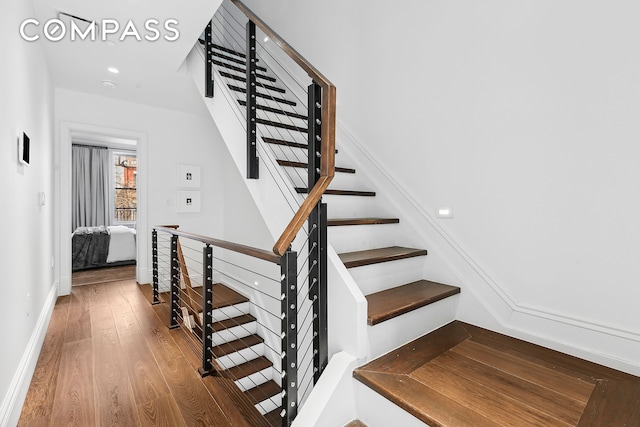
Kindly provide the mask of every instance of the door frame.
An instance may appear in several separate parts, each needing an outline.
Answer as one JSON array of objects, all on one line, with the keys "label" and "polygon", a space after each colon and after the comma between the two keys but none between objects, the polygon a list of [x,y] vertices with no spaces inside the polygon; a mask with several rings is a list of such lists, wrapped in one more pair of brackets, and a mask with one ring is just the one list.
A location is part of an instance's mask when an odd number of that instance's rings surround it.
[{"label": "door frame", "polygon": [[57,243],[55,275],[59,284],[58,295],[69,295],[71,291],[72,260],[71,253],[71,228],[72,162],[71,158],[73,134],[77,132],[107,137],[124,138],[137,141],[138,172],[137,191],[137,216],[136,231],[137,253],[136,276],[138,283],[150,283],[151,275],[149,265],[149,251],[148,202],[147,198],[148,192],[148,149],[146,133],[82,123],[68,122],[60,122],[60,128],[58,149],[56,153],[56,188],[58,196],[55,200],[56,219],[55,236]]}]

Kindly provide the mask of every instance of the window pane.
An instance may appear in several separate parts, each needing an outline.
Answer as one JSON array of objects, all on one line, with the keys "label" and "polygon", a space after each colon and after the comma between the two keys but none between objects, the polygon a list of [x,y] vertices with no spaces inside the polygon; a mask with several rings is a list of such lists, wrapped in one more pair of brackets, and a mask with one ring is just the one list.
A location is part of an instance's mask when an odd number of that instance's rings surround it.
[{"label": "window pane", "polygon": [[137,167],[137,160],[135,156],[119,155],[114,155],[115,165],[115,213],[114,218],[116,222],[121,221],[129,222],[136,221],[137,197],[136,189]]}]

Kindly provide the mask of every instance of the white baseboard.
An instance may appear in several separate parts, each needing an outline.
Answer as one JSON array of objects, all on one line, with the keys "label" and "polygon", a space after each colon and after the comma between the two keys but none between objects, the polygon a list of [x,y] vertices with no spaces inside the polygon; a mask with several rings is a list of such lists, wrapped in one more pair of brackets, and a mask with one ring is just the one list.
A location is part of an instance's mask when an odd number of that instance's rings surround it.
[{"label": "white baseboard", "polygon": [[27,393],[44,340],[53,310],[58,294],[59,283],[55,282],[51,288],[32,334],[19,364],[16,368],[14,376],[0,408],[0,426],[4,427],[17,425],[25,398]]},{"label": "white baseboard", "polygon": [[72,284],[72,280],[71,276],[62,276],[61,278],[60,276],[60,281],[58,284],[58,294],[61,295],[70,295],[71,291]]}]

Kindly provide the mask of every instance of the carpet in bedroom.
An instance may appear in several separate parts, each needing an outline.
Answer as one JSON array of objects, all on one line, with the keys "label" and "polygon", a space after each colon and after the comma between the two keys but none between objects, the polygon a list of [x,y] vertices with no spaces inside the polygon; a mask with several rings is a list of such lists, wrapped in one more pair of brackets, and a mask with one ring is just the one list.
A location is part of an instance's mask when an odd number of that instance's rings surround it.
[{"label": "carpet in bedroom", "polygon": [[135,279],[136,277],[136,265],[125,265],[127,266],[108,267],[78,271],[72,273],[72,286],[79,286],[99,283]]}]

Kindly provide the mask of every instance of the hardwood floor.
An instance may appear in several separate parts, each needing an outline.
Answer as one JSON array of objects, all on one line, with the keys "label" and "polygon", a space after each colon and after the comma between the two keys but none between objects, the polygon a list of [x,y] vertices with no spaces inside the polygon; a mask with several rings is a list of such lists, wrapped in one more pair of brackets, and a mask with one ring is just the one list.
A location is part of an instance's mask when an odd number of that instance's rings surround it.
[{"label": "hardwood floor", "polygon": [[71,296],[60,297],[56,304],[18,425],[27,427],[72,425],[85,426],[252,426],[260,425],[264,418],[255,420],[255,414],[243,414],[231,397],[229,380],[219,377],[200,377],[197,371],[200,361],[184,343],[178,344],[181,339],[179,330],[170,331],[166,326],[166,319],[161,319],[162,310],[149,304],[150,287],[138,285],[132,280],[73,287]]},{"label": "hardwood floor", "polygon": [[431,426],[577,426],[581,427],[622,426],[640,426],[640,378],[539,346],[464,323],[456,321],[399,348],[357,369],[353,374],[357,379]]},{"label": "hardwood floor", "polygon": [[80,286],[90,284],[96,284],[109,282],[113,281],[132,280],[136,279],[136,265],[125,265],[121,266],[105,267],[100,268],[83,270],[77,271],[72,273],[72,286]]}]

